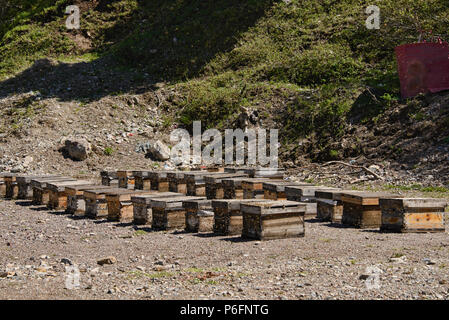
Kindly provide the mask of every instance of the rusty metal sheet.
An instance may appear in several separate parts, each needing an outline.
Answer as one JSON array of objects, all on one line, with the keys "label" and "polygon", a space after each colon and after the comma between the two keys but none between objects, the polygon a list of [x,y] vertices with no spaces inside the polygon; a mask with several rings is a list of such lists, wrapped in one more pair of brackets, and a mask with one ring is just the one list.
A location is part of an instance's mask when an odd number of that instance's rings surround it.
[{"label": "rusty metal sheet", "polygon": [[449,43],[416,43],[414,44],[407,44],[396,47],[395,51],[398,64],[398,70],[401,86],[401,94],[403,98],[407,98],[415,96],[420,93],[435,93],[449,89]]}]

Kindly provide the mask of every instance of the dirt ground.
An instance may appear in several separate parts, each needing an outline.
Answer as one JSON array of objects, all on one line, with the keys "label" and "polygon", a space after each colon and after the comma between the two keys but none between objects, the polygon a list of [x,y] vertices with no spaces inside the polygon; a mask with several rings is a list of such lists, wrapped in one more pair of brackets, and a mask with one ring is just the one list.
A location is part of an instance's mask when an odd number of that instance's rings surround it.
[{"label": "dirt ground", "polygon": [[[189,234],[182,232],[154,232],[147,228],[124,224],[75,218],[61,212],[49,211],[45,208],[30,206],[27,201],[12,201],[0,200],[0,299],[295,299],[449,299],[449,238],[447,233],[429,234],[387,234],[372,230],[361,230],[310,220],[306,221],[306,234],[304,238],[267,241],[247,241],[238,237],[226,237],[209,234]],[[112,263],[100,266],[97,261],[113,255]],[[73,270],[79,270],[79,287]]]}]

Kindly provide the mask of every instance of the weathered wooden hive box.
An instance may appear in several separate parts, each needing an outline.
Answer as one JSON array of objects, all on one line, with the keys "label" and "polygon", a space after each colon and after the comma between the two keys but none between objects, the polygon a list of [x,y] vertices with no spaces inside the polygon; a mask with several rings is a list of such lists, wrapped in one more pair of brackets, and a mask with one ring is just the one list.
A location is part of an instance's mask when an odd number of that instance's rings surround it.
[{"label": "weathered wooden hive box", "polygon": [[136,190],[120,190],[106,193],[107,210],[108,210],[107,220],[110,221],[128,222],[133,220],[133,212],[134,214],[133,205],[131,198],[133,196],[148,194],[154,194],[156,191]]},{"label": "weathered wooden hive box", "polygon": [[32,179],[30,183],[33,193],[32,200],[33,198],[33,204],[38,205],[47,205],[49,202],[50,191],[47,188],[47,184],[49,183],[67,181],[76,181],[76,179],[70,177],[66,177],[58,176],[60,177],[42,178]]},{"label": "weathered wooden hive box", "polygon": [[222,180],[224,199],[243,199],[243,190],[242,183],[246,178],[227,178]]},{"label": "weathered wooden hive box", "polygon": [[170,198],[178,196],[184,196],[183,194],[171,192],[161,192],[153,191],[156,193],[152,194],[133,196],[131,197],[131,201],[133,204],[133,223],[137,225],[150,225],[151,227],[152,221],[152,211],[151,204],[152,200],[166,198]]},{"label": "weathered wooden hive box", "polygon": [[317,204],[315,194],[316,191],[321,190],[337,190],[334,188],[323,186],[316,186],[307,185],[303,186],[285,186],[285,192],[287,200],[291,201],[300,202],[306,202],[306,212],[305,217],[316,217],[317,213]]},{"label": "weathered wooden hive box", "polygon": [[186,219],[186,211],[183,205],[183,201],[196,200],[205,200],[205,197],[186,196],[184,197],[176,197],[152,200],[151,206],[152,210],[153,219],[152,224],[152,228],[158,230],[166,230],[181,229],[185,229],[186,225],[185,223]]},{"label": "weathered wooden hive box", "polygon": [[185,172],[179,171],[177,172],[170,172],[167,174],[169,183],[169,190],[170,192],[174,192],[181,193],[185,195],[187,194],[187,186],[185,176]]},{"label": "weathered wooden hive box", "polygon": [[390,198],[380,198],[379,202],[382,214],[381,219],[381,225],[380,230],[382,231],[407,233],[408,232],[445,232],[445,208],[447,205],[447,200],[442,199],[420,198],[398,198],[394,199]]},{"label": "weathered wooden hive box", "polygon": [[186,229],[185,227],[186,232],[212,232],[214,223],[214,214],[212,210],[211,200],[190,200],[186,201],[183,201],[183,206],[186,211],[186,221],[185,219]]},{"label": "weathered wooden hive box", "polygon": [[277,200],[286,200],[287,198],[285,192],[285,187],[292,186],[311,186],[311,184],[307,183],[296,182],[290,181],[267,181],[263,183],[264,199]]},{"label": "weathered wooden hive box", "polygon": [[315,191],[315,195],[317,204],[317,218],[323,221],[329,221],[335,223],[341,223],[343,212],[343,204],[341,198],[342,193],[347,193],[352,191],[350,190],[341,190],[338,189],[334,190],[319,190]]},{"label": "weathered wooden hive box", "polygon": [[351,192],[341,194],[341,200],[343,203],[343,210],[342,223],[345,225],[352,226],[358,228],[380,228],[382,220],[381,209],[379,203],[379,198],[398,198],[401,196],[372,192]]},{"label": "weathered wooden hive box", "polygon": [[79,185],[77,186],[66,186],[65,191],[67,195],[67,204],[66,213],[78,216],[84,216],[86,209],[86,202],[84,196],[84,191],[89,190],[103,190],[110,189],[110,186],[100,185]]},{"label": "weathered wooden hive box", "polygon": [[244,173],[225,173],[216,175],[208,176],[204,176],[205,184],[205,189],[207,199],[224,199],[224,189],[222,183],[223,179],[230,178],[244,178],[249,176]]},{"label": "weathered wooden hive box", "polygon": [[241,211],[241,207],[242,203],[260,202],[266,200],[260,199],[224,199],[222,200],[212,200],[212,209],[214,213],[214,224],[213,229],[214,233],[221,235],[241,235],[243,223],[243,219]]},{"label": "weathered wooden hive box", "polygon": [[119,170],[121,171],[117,171],[118,183],[119,188],[132,189],[134,189],[135,181],[134,177],[133,176],[133,171],[131,170]]},{"label": "weathered wooden hive box", "polygon": [[243,219],[242,237],[247,238],[261,240],[283,239],[286,238],[303,237],[305,233],[304,214],[305,216],[306,204],[284,200],[277,201],[271,201],[247,203],[242,204],[241,208]]},{"label": "weathered wooden hive box", "polygon": [[270,179],[283,180],[283,179],[285,175],[285,170],[278,168],[274,168],[261,167],[257,168],[253,168],[245,169],[244,172],[248,174],[250,178],[265,178]]},{"label": "weathered wooden hive box", "polygon": [[115,187],[111,187],[106,189],[89,189],[84,191],[83,195],[85,202],[85,216],[89,218],[96,219],[104,218],[108,216],[108,207],[106,199],[106,195],[108,192],[121,191],[124,189],[122,188]]},{"label": "weathered wooden hive box", "polygon": [[134,189],[137,190],[151,190],[151,184],[150,173],[153,171],[133,171],[132,174],[134,178]]},{"label": "weathered wooden hive box", "polygon": [[66,210],[68,201],[68,197],[65,189],[68,186],[92,185],[93,183],[91,181],[83,180],[78,180],[74,181],[69,181],[53,182],[47,183],[46,189],[48,190],[49,194],[49,200],[47,205],[49,209],[58,210]]},{"label": "weathered wooden hive box", "polygon": [[242,180],[243,198],[246,199],[264,199],[264,196],[263,183],[269,181],[274,182],[272,181],[282,182],[283,180],[270,179],[266,178],[250,178]]},{"label": "weathered wooden hive box", "polygon": [[205,176],[210,176],[223,174],[219,172],[197,171],[191,171],[193,172],[185,173],[185,177],[187,188],[187,195],[190,196],[204,196],[206,195],[206,191]]},{"label": "weathered wooden hive box", "polygon": [[4,180],[4,175],[5,177],[6,173],[1,173],[0,176],[0,197],[4,198],[6,194],[6,186]]},{"label": "weathered wooden hive box", "polygon": [[33,193],[31,185],[31,181],[32,179],[57,177],[58,176],[42,175],[31,176],[29,175],[17,175],[16,179],[18,186],[18,192],[17,199],[22,200],[32,199],[33,195]]},{"label": "weathered wooden hive box", "polygon": [[106,186],[117,187],[118,185],[118,179],[117,172],[115,171],[108,171],[104,170],[100,172],[101,180],[101,184]]},{"label": "weathered wooden hive box", "polygon": [[149,175],[151,182],[151,190],[154,190],[162,192],[169,192],[169,188],[168,173],[174,171],[154,171],[149,174]]},{"label": "weathered wooden hive box", "polygon": [[5,174],[3,178],[4,179],[5,187],[5,198],[8,199],[16,199],[18,195],[18,184],[16,180],[17,176],[17,174],[13,173],[8,173],[10,174]]}]

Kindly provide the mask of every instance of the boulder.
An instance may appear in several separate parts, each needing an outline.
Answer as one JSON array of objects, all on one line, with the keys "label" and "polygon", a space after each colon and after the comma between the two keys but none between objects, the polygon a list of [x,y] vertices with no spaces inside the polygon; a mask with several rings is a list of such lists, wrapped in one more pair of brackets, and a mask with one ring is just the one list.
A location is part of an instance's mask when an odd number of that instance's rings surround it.
[{"label": "boulder", "polygon": [[92,147],[91,145],[86,139],[82,138],[69,138],[64,141],[64,145],[63,150],[67,156],[73,160],[80,161],[86,160],[89,155],[92,151]]},{"label": "boulder", "polygon": [[151,142],[147,144],[146,153],[147,156],[156,161],[165,161],[169,159],[170,159],[170,149],[164,143],[159,140],[153,142]]}]

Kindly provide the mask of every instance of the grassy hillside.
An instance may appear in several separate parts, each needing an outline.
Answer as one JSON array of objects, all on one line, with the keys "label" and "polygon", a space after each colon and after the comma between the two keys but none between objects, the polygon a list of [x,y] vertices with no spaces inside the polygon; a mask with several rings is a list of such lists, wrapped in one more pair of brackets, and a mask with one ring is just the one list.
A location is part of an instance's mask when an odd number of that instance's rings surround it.
[{"label": "grassy hillside", "polygon": [[[159,0],[74,1],[82,7],[81,30],[68,32],[64,26],[64,8],[70,1],[41,1],[19,1],[21,8],[6,8],[1,14],[6,17],[0,27],[0,77],[10,76],[29,67],[35,60],[44,57],[51,57],[67,61],[89,61],[103,57],[112,57],[116,67],[150,75],[155,82],[164,82],[177,92],[176,98],[166,102],[166,106],[176,113],[174,120],[188,127],[194,120],[202,120],[207,127],[215,126],[224,127],[235,120],[243,108],[257,110],[259,116],[265,124],[280,127],[284,146],[293,148],[300,139],[307,138],[324,147],[329,137],[336,138],[344,134],[348,117],[355,112],[362,123],[372,121],[388,108],[396,105],[399,95],[399,84],[393,47],[405,43],[416,42],[421,30],[428,30],[449,40],[449,0],[388,0],[376,1],[340,0],[300,0],[282,1],[254,0],[243,1]],[[381,30],[367,30],[365,8],[373,3],[381,7]],[[373,102],[363,94],[367,88],[377,97]]]}]

